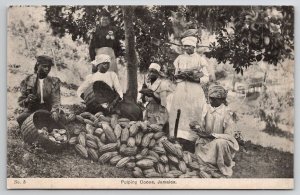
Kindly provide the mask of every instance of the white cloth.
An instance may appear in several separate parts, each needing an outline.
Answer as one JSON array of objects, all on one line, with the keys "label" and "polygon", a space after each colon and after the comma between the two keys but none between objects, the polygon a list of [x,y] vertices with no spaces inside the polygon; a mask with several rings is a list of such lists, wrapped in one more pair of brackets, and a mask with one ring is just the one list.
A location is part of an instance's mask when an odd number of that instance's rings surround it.
[{"label": "white cloth", "polygon": [[41,98],[41,102],[39,103],[43,104],[44,102],[43,96],[44,98],[43,89],[44,83],[44,79],[39,79],[40,89]]},{"label": "white cloth", "polygon": [[111,61],[111,59],[109,55],[104,54],[100,54],[96,56],[94,61],[90,62],[94,65],[97,65],[101,63],[108,62],[110,63]]},{"label": "white cloth", "polygon": [[183,45],[187,45],[196,47],[197,45],[198,38],[197,40],[197,38],[193,36],[188,36],[190,37],[186,37],[181,40],[182,44]]},{"label": "white cloth", "polygon": [[116,91],[123,100],[123,93],[122,88],[119,81],[118,77],[116,73],[111,71],[109,71],[105,73],[97,72],[93,74],[89,74],[86,78],[85,80],[78,89],[77,91],[77,95],[80,97],[82,93],[84,93],[87,88],[95,82],[98,81],[103,81],[113,89],[117,90]]},{"label": "white cloth", "polygon": [[159,64],[155,63],[151,63],[149,67],[149,69],[154,69],[158,71],[159,73],[161,69],[161,66]]}]

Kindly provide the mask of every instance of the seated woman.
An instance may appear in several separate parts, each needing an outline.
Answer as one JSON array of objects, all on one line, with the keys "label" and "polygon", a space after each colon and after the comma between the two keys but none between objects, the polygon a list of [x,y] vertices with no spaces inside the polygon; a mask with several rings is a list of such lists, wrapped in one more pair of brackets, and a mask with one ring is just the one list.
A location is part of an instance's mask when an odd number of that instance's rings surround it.
[{"label": "seated woman", "polygon": [[53,64],[52,58],[44,55],[36,57],[37,61],[34,68],[34,73],[26,77],[21,83],[21,95],[18,100],[19,105],[25,108],[25,111],[16,119],[20,127],[29,115],[37,110],[42,109],[49,111],[51,111],[51,115],[54,120],[58,121],[58,116],[59,108],[61,103],[60,90],[60,80],[57,78],[48,76],[49,73]]},{"label": "seated woman", "polygon": [[142,96],[142,100],[145,95],[147,103],[148,102],[145,113],[144,120],[148,120],[151,124],[152,123],[163,125],[167,124],[168,119],[167,104],[167,98],[172,92],[171,82],[162,78],[161,66],[160,65],[155,63],[151,63],[149,67],[148,76],[148,80],[150,84],[145,88],[140,91],[143,95]]},{"label": "seated woman", "polygon": [[[227,176],[231,176],[233,172],[232,168],[235,164],[233,159],[235,152],[239,150],[239,145],[234,137],[235,129],[234,124],[229,111],[227,107],[226,99],[227,95],[227,91],[221,86],[217,85],[211,85],[209,89],[208,93],[210,105],[204,106],[202,117],[202,122],[199,124],[192,122],[190,126],[192,130],[196,131],[199,137],[196,142],[195,149],[195,153],[199,160],[200,164],[205,165],[213,165],[213,167],[216,167],[217,173],[221,172],[221,175]],[[211,169],[210,172],[214,172]]]},{"label": "seated woman", "polygon": [[142,112],[140,108],[133,102],[128,101],[123,98],[123,92],[116,72],[108,71],[110,66],[110,56],[105,54],[97,55],[94,61],[92,61],[92,64],[97,67],[98,71],[94,73],[87,76],[86,79],[78,89],[76,94],[83,99],[87,105],[87,111],[94,113],[101,111],[106,115],[111,114],[118,114],[122,117],[130,118],[128,119],[133,120],[140,120],[142,117]]}]

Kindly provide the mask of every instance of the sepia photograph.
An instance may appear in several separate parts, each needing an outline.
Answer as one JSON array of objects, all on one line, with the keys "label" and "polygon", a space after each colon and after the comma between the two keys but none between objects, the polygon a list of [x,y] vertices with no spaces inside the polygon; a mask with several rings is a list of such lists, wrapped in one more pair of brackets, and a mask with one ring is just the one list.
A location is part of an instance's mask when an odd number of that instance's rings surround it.
[{"label": "sepia photograph", "polygon": [[259,6],[141,5],[137,6],[111,5],[25,5],[14,5],[7,8],[7,188],[12,189],[294,189],[294,6]]}]

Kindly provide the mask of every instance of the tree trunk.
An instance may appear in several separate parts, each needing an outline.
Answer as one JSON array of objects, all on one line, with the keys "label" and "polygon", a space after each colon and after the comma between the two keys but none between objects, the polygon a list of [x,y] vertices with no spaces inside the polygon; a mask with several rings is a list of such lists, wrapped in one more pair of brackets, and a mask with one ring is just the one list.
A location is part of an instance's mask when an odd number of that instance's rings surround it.
[{"label": "tree trunk", "polygon": [[136,101],[137,97],[138,84],[137,81],[137,59],[135,51],[135,38],[133,20],[133,16],[135,7],[133,6],[124,6],[122,7],[124,22],[125,34],[126,56],[125,56],[128,63],[127,68],[128,74],[128,78],[127,83],[128,81],[128,87],[125,95],[134,101]]}]

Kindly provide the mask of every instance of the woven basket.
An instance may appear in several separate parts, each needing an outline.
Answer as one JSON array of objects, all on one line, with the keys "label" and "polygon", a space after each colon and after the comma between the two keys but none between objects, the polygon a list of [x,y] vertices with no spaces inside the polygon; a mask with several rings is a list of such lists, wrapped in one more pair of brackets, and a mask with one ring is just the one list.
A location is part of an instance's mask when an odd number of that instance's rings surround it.
[{"label": "woven basket", "polygon": [[46,151],[51,152],[58,152],[62,150],[68,146],[68,141],[67,141],[63,143],[57,143],[50,140],[49,140],[47,136],[42,135],[38,133],[38,129],[41,129],[42,127],[46,127],[50,130],[55,129],[53,128],[60,129],[66,129],[67,131],[67,137],[69,141],[70,136],[65,126],[60,123],[55,122],[51,117],[51,113],[45,110],[38,110],[29,116],[24,122],[21,127],[21,131],[23,139],[26,143],[30,144],[34,142],[38,142]]}]

